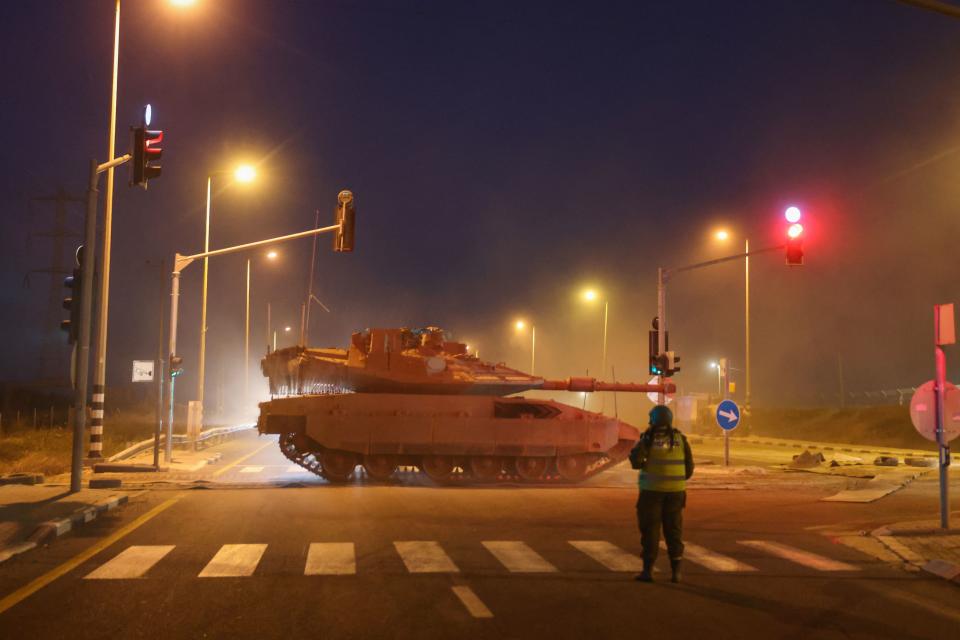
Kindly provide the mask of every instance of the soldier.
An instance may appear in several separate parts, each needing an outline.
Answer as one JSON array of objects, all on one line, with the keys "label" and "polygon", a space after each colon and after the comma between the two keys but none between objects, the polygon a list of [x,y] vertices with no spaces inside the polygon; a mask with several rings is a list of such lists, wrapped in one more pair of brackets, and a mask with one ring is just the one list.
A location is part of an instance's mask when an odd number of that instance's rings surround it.
[{"label": "soldier", "polygon": [[644,582],[653,582],[652,572],[658,552],[661,523],[664,533],[672,570],[672,582],[677,583],[681,581],[681,565],[684,547],[682,540],[682,513],[686,500],[686,480],[690,478],[694,469],[692,453],[686,437],[672,426],[673,415],[671,410],[663,405],[657,405],[649,412],[649,426],[632,450],[629,457],[633,468],[639,470],[639,495],[636,508],[642,546],[643,570],[634,579]]}]

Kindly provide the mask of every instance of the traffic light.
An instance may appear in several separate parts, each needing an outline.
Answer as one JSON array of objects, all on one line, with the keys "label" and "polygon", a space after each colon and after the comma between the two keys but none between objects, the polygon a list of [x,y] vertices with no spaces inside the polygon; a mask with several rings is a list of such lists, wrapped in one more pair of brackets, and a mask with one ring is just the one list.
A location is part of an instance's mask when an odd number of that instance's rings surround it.
[{"label": "traffic light", "polygon": [[[659,354],[659,325],[658,318],[655,317],[652,322],[653,330],[648,331],[649,374],[654,375],[670,375],[665,372],[669,369],[669,363],[666,359],[666,354]],[[665,348],[669,350],[669,330],[665,335]]]},{"label": "traffic light", "polygon": [[664,375],[668,377],[672,376],[681,370],[679,365],[680,361],[680,357],[673,351],[667,351],[665,355],[666,365]]},{"label": "traffic light", "polygon": [[160,177],[162,170],[159,162],[162,156],[162,149],[159,145],[163,142],[163,130],[149,130],[144,126],[132,128],[133,135],[132,154],[132,164],[133,176],[131,184],[146,187],[149,180]]},{"label": "traffic light", "polygon": [[70,296],[63,298],[63,308],[70,312],[70,317],[60,322],[61,329],[68,334],[68,343],[73,344],[77,342],[79,333],[82,290],[81,268],[73,268],[72,275],[64,278],[64,286],[70,290]]},{"label": "traffic light", "polygon": [[799,208],[791,206],[785,212],[785,218],[790,225],[787,229],[786,254],[786,264],[791,266],[803,264],[803,256],[802,241],[803,227],[800,223],[801,215]]},{"label": "traffic light", "polygon": [[183,358],[175,355],[171,355],[169,359],[169,370],[171,377],[175,377],[181,375],[183,372],[182,366]]},{"label": "traffic light", "polygon": [[338,206],[336,211],[335,222],[339,227],[334,236],[333,250],[337,252],[352,252],[354,248],[355,228],[355,207],[353,194],[348,190],[342,190],[338,196]]}]

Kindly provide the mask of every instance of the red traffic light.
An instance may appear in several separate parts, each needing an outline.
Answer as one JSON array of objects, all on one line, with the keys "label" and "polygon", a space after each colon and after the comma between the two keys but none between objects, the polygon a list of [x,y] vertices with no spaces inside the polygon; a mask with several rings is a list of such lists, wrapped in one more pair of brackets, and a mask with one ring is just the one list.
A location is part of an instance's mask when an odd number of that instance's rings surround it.
[{"label": "red traffic light", "polygon": [[133,128],[132,161],[133,177],[131,184],[138,185],[146,187],[149,180],[160,176],[163,168],[158,164],[162,156],[162,149],[160,145],[163,139],[163,130],[149,130],[144,127]]}]

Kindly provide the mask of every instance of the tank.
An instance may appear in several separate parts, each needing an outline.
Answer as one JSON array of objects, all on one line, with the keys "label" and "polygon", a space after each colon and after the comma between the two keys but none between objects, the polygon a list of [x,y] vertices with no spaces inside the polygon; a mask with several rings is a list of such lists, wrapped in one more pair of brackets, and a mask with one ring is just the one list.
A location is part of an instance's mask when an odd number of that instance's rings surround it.
[{"label": "tank", "polygon": [[618,419],[551,400],[536,399],[515,395],[530,390],[653,392],[673,392],[675,386],[604,382],[584,376],[551,381],[496,363],[486,362],[469,353],[466,344],[448,340],[443,329],[428,327],[424,329],[386,328],[353,333],[348,349],[291,347],[271,352],[260,363],[270,385],[271,401],[260,403],[259,433],[278,434],[281,451],[292,461],[332,482],[344,482],[358,476],[380,481],[389,480],[400,467],[418,470],[437,483],[474,482],[579,482],[625,459],[640,434],[636,428]]}]

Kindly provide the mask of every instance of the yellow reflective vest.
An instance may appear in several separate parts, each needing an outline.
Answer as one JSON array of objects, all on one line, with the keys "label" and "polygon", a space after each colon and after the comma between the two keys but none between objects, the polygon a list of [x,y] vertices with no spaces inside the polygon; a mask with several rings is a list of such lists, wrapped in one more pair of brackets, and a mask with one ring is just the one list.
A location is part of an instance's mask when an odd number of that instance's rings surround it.
[{"label": "yellow reflective vest", "polygon": [[677,431],[672,430],[661,433],[656,433],[650,438],[648,454],[639,476],[640,490],[668,492],[678,492],[685,491],[686,486],[685,473],[685,449],[682,435]]}]

